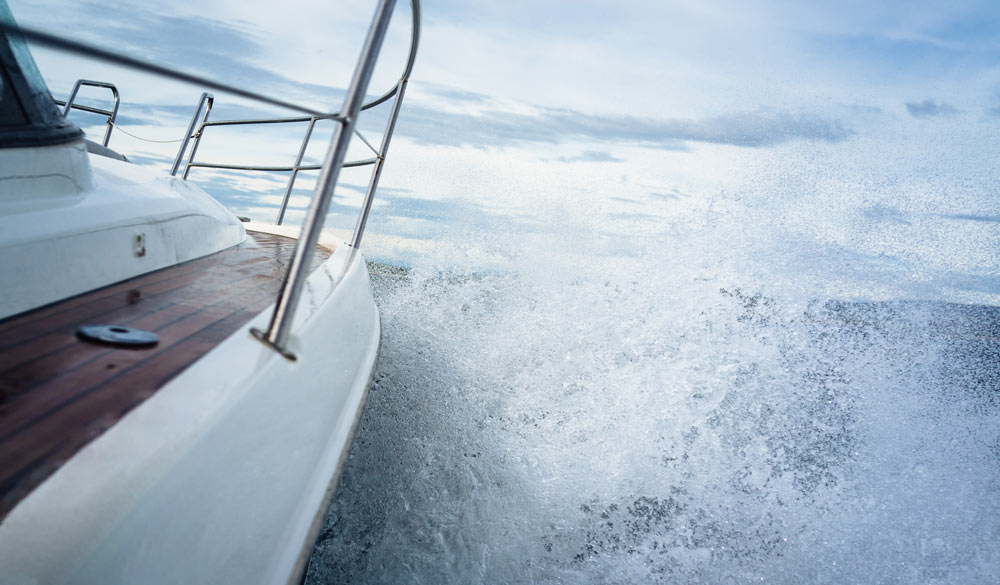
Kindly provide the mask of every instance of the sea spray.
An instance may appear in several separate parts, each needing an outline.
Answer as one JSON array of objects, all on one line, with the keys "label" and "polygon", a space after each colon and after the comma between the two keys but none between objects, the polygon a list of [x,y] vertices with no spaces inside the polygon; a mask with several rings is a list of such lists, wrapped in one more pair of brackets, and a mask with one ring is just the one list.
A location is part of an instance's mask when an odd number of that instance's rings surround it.
[{"label": "sea spray", "polygon": [[998,529],[998,390],[992,341],[1000,323],[998,311],[974,312],[949,304],[816,302],[793,306],[759,293],[704,284],[705,299],[680,314],[669,311],[669,295],[643,296],[632,282],[569,282],[556,292],[503,276],[447,278],[417,275],[376,279],[383,310],[383,355],[354,449],[311,566],[313,582],[725,582],[951,582],[996,576],[1000,560],[992,543]]},{"label": "sea spray", "polygon": [[[934,187],[922,191],[892,166],[907,166],[892,158],[879,170],[798,160],[812,175],[786,169],[780,176],[761,171],[771,153],[747,162],[746,173],[731,190],[706,194],[684,210],[656,209],[662,220],[623,244],[608,227],[616,220],[589,213],[585,202],[565,201],[543,205],[538,227],[468,244],[504,260],[488,271],[461,265],[462,239],[453,237],[442,246],[457,256],[416,262],[408,273],[372,277],[382,314],[383,342],[376,378],[340,486],[309,566],[310,583],[932,583],[993,582],[1000,574],[1000,400],[1000,312],[989,303],[997,294],[988,276],[997,264],[995,247],[971,239],[977,224],[958,234],[952,270],[944,268]],[[984,192],[973,188],[955,196],[974,208]]]}]

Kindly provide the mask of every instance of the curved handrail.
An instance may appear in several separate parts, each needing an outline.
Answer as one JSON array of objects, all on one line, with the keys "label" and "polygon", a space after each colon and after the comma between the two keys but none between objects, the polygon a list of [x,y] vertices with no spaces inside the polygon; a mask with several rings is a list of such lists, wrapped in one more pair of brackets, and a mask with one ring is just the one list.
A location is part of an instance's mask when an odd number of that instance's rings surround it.
[{"label": "curved handrail", "polygon": [[383,103],[395,95],[399,88],[399,83],[403,83],[409,80],[415,62],[416,54],[419,42],[421,22],[420,17],[420,0],[411,0],[411,12],[412,16],[411,35],[411,44],[408,59],[402,75],[396,85],[379,97],[361,106],[362,111],[372,108]]},{"label": "curved handrail", "polygon": [[[54,49],[76,53],[116,64],[125,67],[156,74],[160,76],[191,84],[196,85],[296,111],[323,117],[341,117],[341,112],[324,112],[246,89],[220,82],[211,78],[175,70],[168,67],[121,54],[117,52],[86,43],[63,38],[43,30],[0,21],[0,31],[21,36],[26,40]],[[420,30],[420,0],[411,0],[413,23],[410,54],[401,79],[408,79],[414,65]],[[398,84],[381,95],[362,105],[361,110],[366,110],[383,103],[395,95],[398,88]]]},{"label": "curved handrail", "polygon": [[[395,0],[380,0],[378,4],[341,110],[343,115],[335,129],[295,249],[272,315],[266,330],[252,328],[251,333],[258,339],[288,359],[295,360],[296,356],[288,347],[293,319],[304,288],[319,237],[348,147],[354,133],[357,117],[364,103],[364,94],[370,81],[378,54],[387,30]],[[411,0],[414,17],[414,27],[412,32],[411,55],[403,76],[391,93],[395,98],[382,141],[382,147],[375,162],[365,200],[356,230],[363,230],[385,158],[416,50],[416,42],[419,37],[419,0]],[[356,233],[355,242],[361,241]]]},{"label": "curved handrail", "polygon": [[[63,117],[67,117],[72,108],[108,115],[107,126],[103,142],[103,146],[108,147],[111,134],[116,121],[120,103],[120,96],[117,87],[111,83],[82,79],[78,79],[75,83],[71,92],[64,105],[64,109],[62,113]],[[87,108],[75,105],[74,103],[81,86],[88,86],[108,89],[112,92],[113,98],[113,106],[111,111],[99,110],[96,108]]]}]

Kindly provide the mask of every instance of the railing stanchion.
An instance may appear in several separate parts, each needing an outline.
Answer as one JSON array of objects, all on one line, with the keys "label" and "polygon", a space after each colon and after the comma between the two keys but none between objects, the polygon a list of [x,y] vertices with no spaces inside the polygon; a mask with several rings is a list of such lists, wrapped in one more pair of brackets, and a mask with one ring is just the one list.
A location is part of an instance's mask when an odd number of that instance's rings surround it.
[{"label": "railing stanchion", "polygon": [[[211,93],[203,92],[200,98],[195,112],[190,121],[171,169],[170,175],[175,176],[188,145],[193,132],[196,125],[203,106],[208,102],[208,110],[210,110],[214,101],[214,97]],[[206,119],[208,114],[206,110]]]},{"label": "railing stanchion", "polygon": [[351,244],[354,249],[359,249],[380,177],[401,105],[408,80],[404,77],[398,84],[396,93],[380,146],[377,160],[372,171],[368,187],[356,225]]},{"label": "railing stanchion", "polygon": [[78,108],[95,113],[100,113],[109,116],[106,123],[107,127],[103,141],[103,146],[108,147],[111,134],[116,121],[120,103],[120,96],[116,86],[111,83],[80,79],[75,82],[73,89],[64,105],[62,116],[67,117],[70,111],[74,106],[75,100],[81,86],[97,87],[110,89],[113,95],[113,106],[111,111],[102,110],[95,108],[77,106]]},{"label": "railing stanchion", "polygon": [[187,180],[193,161],[203,136],[204,131],[214,102],[214,97],[210,94],[209,94],[203,118],[195,134],[195,139],[182,176],[182,180]]},{"label": "railing stanchion", "polygon": [[294,360],[295,356],[287,346],[292,322],[309,270],[342,164],[344,160],[374,67],[380,49],[391,17],[395,0],[380,0],[366,38],[358,64],[355,70],[342,107],[339,122],[335,128],[324,164],[285,278],[267,331],[253,329],[252,333],[259,339],[274,348],[287,358]]},{"label": "railing stanchion", "polygon": [[287,207],[301,163],[308,146],[317,118],[313,117],[310,122],[302,142],[294,164],[279,211],[276,222],[277,225],[281,225],[286,211]]},{"label": "railing stanchion", "polygon": [[84,81],[81,79],[76,81],[66,101],[62,114],[64,118],[67,117],[70,111],[81,86]]}]

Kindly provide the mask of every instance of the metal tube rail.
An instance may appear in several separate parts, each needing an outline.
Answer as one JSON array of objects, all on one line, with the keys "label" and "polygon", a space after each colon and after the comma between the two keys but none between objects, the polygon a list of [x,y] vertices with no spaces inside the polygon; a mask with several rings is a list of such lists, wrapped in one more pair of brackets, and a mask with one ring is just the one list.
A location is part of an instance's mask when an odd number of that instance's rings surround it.
[{"label": "metal tube rail", "polygon": [[311,119],[296,158],[279,210],[276,221],[276,225],[281,225],[283,220],[296,178],[299,172],[302,160],[306,151],[317,120]]},{"label": "metal tube rail", "polygon": [[328,119],[337,120],[339,116],[332,114],[323,116],[310,116],[281,118],[247,119],[217,120],[204,123],[204,127],[215,126],[248,125],[263,124],[297,123]]},{"label": "metal tube rail", "polygon": [[[101,114],[107,116],[111,115],[113,111],[90,106],[74,103],[72,105],[72,109],[83,111],[90,113]],[[54,99],[53,102],[59,106],[65,106],[67,102],[62,100]]]},{"label": "metal tube rail", "polygon": [[371,175],[369,184],[355,228],[351,244],[355,250],[359,249],[380,177],[401,105],[408,79],[404,77],[398,84],[398,88],[387,123],[374,168]]},{"label": "metal tube rail", "polygon": [[327,113],[220,82],[211,78],[173,70],[168,67],[152,63],[124,55],[118,52],[63,38],[37,29],[19,26],[9,22],[0,22],[0,31],[21,37],[28,41],[51,48],[79,54],[137,70],[155,74],[167,78],[220,91],[312,115],[325,115]]},{"label": "metal tube rail", "polygon": [[397,85],[376,102],[382,103],[394,95],[395,99],[385,129],[375,165],[373,169],[368,188],[358,219],[352,239],[352,248],[359,250],[373,201],[400,109],[401,104],[415,61],[420,34],[420,0],[411,0],[413,22],[412,27],[411,45],[407,63]]},{"label": "metal tube rail", "polygon": [[[206,163],[194,162],[189,165],[191,167],[216,169],[250,171],[273,172],[286,172],[298,170],[305,171],[309,171],[322,170],[323,165],[277,166],[245,165],[240,165],[220,163]],[[379,160],[376,158],[342,162],[341,167],[348,168],[366,166],[374,164]]]},{"label": "metal tube rail", "polygon": [[[206,122],[207,122],[215,99],[209,93],[207,105],[201,124],[194,136],[195,140],[190,153],[182,178],[183,180],[187,180],[188,175],[190,171],[192,163],[202,139]],[[197,117],[197,110],[195,115]]]},{"label": "metal tube rail", "polygon": [[355,127],[354,133],[377,157],[379,155],[379,151],[373,146],[371,144]]},{"label": "metal tube rail", "polygon": [[[288,184],[277,224],[280,225],[283,211],[294,185],[298,170],[320,170],[320,165],[311,165],[305,168],[299,166],[308,144],[312,131],[317,120],[331,119],[338,120],[340,116],[330,115],[322,116],[255,119],[241,119],[214,121],[208,121],[209,112],[207,110],[196,135],[194,144],[183,174],[182,179],[186,180],[192,167],[215,168],[234,170],[261,171],[293,171]],[[229,126],[292,123],[300,123],[306,121],[310,122],[309,127],[294,167],[256,166],[209,163],[197,163],[193,161],[196,152],[206,129],[211,126]],[[356,164],[346,166],[361,166]]]},{"label": "metal tube rail", "polygon": [[[323,167],[287,272],[267,331],[251,329],[253,335],[289,359],[294,360],[297,356],[288,348],[288,340],[294,315],[307,277],[316,246],[329,206],[340,170],[344,160],[363,101],[392,13],[395,0],[380,0],[377,7],[341,110],[345,114],[335,129]],[[413,0],[416,11],[418,0]]]},{"label": "metal tube rail", "polygon": [[[296,166],[274,166],[252,165],[241,165],[221,163],[211,163],[193,162],[188,166],[196,168],[201,168],[231,170],[248,171],[273,172],[287,172],[296,170]],[[315,165],[305,165],[298,167],[301,170],[320,170],[322,165],[317,164]]]},{"label": "metal tube rail", "polygon": [[[198,105],[186,131],[183,139],[171,169],[170,175],[175,176],[188,145],[203,106],[207,103],[207,107],[205,111],[205,120],[207,118],[214,102],[214,96],[207,92],[203,92],[199,99]],[[185,178],[187,173],[186,169]]]},{"label": "metal tube rail", "polygon": [[[276,118],[256,119],[240,119],[213,121],[208,121],[208,111],[194,135],[195,141],[182,178],[187,179],[191,168],[195,167],[253,171],[291,171],[292,175],[289,179],[276,222],[277,225],[281,225],[299,170],[321,170],[321,165],[301,165],[301,160],[305,153],[316,122],[322,120],[340,120],[339,116],[330,115],[326,116]],[[292,123],[306,122],[310,122],[295,163],[292,167],[248,165],[238,165],[219,163],[194,162],[193,159],[206,129],[213,126],[229,126]],[[376,158],[345,162],[342,167],[355,167],[375,164]],[[355,127],[354,133],[377,157],[380,153]]]},{"label": "metal tube rail", "polygon": [[[341,112],[324,112],[217,81],[207,77],[176,71],[167,67],[120,54],[120,53],[84,43],[63,38],[53,34],[29,27],[23,27],[11,22],[0,21],[0,31],[13,35],[17,35],[28,41],[55,49],[87,56],[137,70],[155,74],[167,78],[250,99],[319,117],[341,117]],[[410,55],[402,77],[408,77],[413,67],[419,31],[419,0],[412,0],[414,24]],[[381,104],[393,97],[396,90],[395,86],[382,95],[362,105],[359,111],[364,111]]]},{"label": "metal tube rail", "polygon": [[[72,107],[86,111],[108,115],[107,126],[103,142],[103,146],[108,146],[112,130],[116,121],[120,103],[120,98],[118,90],[115,85],[110,83],[83,79],[79,79],[75,83],[72,90],[69,95],[68,99],[63,103],[64,107],[62,114],[64,118],[67,117]],[[113,106],[111,112],[73,105],[81,86],[86,86],[110,89],[113,96]]]}]

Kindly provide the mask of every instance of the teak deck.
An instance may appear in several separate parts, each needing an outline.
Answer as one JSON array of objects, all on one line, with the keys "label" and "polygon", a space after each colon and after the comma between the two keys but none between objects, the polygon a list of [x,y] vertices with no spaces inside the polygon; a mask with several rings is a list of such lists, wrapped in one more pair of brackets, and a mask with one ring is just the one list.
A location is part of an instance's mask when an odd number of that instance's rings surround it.
[{"label": "teak deck", "polygon": [[[296,240],[273,235],[249,232],[246,242],[234,248],[124,281],[0,321],[0,519],[71,456],[256,315],[275,300]],[[120,349],[82,341],[75,336],[78,326],[90,324],[122,325],[156,332],[160,339],[155,347],[144,349]],[[332,254],[325,248],[317,247],[314,266]]]}]

